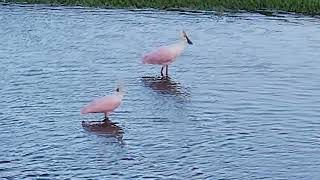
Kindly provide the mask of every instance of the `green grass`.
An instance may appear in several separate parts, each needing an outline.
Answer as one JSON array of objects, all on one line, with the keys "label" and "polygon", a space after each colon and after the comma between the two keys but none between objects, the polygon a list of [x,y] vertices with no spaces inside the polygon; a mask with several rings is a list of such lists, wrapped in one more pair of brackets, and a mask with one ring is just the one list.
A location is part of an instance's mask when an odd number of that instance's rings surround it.
[{"label": "green grass", "polygon": [[103,7],[126,8],[153,8],[160,9],[181,8],[185,8],[193,10],[229,10],[233,11],[244,10],[250,11],[265,10],[271,10],[293,12],[306,14],[313,15],[320,15],[320,0],[8,0],[5,2],[15,2],[38,3],[52,4],[75,5],[95,7]]}]

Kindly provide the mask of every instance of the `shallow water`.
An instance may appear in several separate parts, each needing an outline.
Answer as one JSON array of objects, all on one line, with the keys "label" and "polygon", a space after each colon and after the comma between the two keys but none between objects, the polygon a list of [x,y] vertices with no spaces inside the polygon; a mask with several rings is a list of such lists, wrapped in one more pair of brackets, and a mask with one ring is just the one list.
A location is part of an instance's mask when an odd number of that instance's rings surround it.
[{"label": "shallow water", "polygon": [[[255,14],[227,14],[219,16],[209,13],[172,12],[148,10],[112,10],[71,7],[28,6],[10,5],[0,7],[0,67],[1,71],[0,86],[0,177],[10,179],[77,179],[137,179],[141,178],[160,179],[320,179],[320,156],[320,19],[293,15],[266,16]],[[80,122],[102,120],[103,115],[80,115],[80,108],[93,99],[111,93],[117,80],[124,80],[126,93],[122,106],[109,117],[123,133],[99,133],[84,129]],[[170,78],[160,78],[160,67],[140,64],[143,54],[159,46],[177,40],[178,32],[183,27],[194,44],[186,49],[184,53],[169,69]]]}]

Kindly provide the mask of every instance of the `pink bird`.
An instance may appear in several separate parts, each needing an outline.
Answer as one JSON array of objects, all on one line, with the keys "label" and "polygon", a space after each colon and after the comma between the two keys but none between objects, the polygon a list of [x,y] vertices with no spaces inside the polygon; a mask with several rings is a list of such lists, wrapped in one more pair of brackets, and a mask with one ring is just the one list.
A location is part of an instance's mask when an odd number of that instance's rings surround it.
[{"label": "pink bird", "polygon": [[163,76],[163,70],[165,66],[166,68],[166,75],[168,76],[168,65],[175,61],[176,58],[182,53],[185,48],[187,44],[193,44],[191,40],[190,40],[184,30],[181,33],[181,38],[179,42],[167,46],[161,47],[157,50],[150,53],[147,53],[143,58],[143,64],[155,64],[162,65],[161,72],[161,76]]},{"label": "pink bird", "polygon": [[123,89],[122,85],[118,83],[116,90],[116,91],[113,95],[109,96],[102,97],[95,100],[90,103],[81,110],[82,115],[83,114],[92,113],[104,113],[105,117],[104,121],[107,120],[108,120],[108,115],[120,105],[122,101],[123,97]]}]

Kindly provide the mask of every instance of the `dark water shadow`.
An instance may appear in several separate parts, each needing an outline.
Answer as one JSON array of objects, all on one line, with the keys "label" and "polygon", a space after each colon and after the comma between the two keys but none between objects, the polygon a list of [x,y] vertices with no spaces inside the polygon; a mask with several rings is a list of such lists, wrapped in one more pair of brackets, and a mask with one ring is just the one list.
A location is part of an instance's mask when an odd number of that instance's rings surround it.
[{"label": "dark water shadow", "polygon": [[188,98],[190,95],[186,88],[183,87],[180,83],[175,81],[171,78],[168,76],[160,76],[150,77],[144,76],[146,77],[142,77],[142,81],[144,84],[144,86],[150,88],[154,91],[160,94],[165,95],[165,94],[183,98]]},{"label": "dark water shadow", "polygon": [[118,125],[118,123],[113,122],[108,119],[106,119],[102,121],[82,121],[82,126],[87,132],[94,133],[101,136],[112,137],[116,138],[117,139],[119,143],[124,144],[123,139],[124,130]]}]

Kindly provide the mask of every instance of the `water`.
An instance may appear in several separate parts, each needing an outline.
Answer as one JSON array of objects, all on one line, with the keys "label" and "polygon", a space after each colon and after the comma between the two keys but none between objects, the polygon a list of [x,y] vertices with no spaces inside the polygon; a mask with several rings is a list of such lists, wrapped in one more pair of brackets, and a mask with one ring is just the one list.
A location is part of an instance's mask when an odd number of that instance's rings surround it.
[{"label": "water", "polygon": [[[10,179],[138,179],[142,178],[159,179],[320,179],[320,51],[320,22],[318,18],[281,14],[272,17],[256,14],[226,14],[220,17],[210,13],[194,13],[145,10],[112,10],[71,7],[28,6],[10,5],[0,7],[0,67],[1,71],[0,86],[1,99],[0,104],[0,177]],[[104,115],[80,115],[80,109],[94,98],[110,94],[114,89],[117,80],[124,80],[126,93],[122,106],[109,117],[116,127],[105,134],[83,129],[81,121],[99,121]],[[160,67],[140,64],[143,53],[178,39],[178,31],[184,28],[195,45],[187,47],[184,53],[169,69],[170,78],[160,78]]]}]

